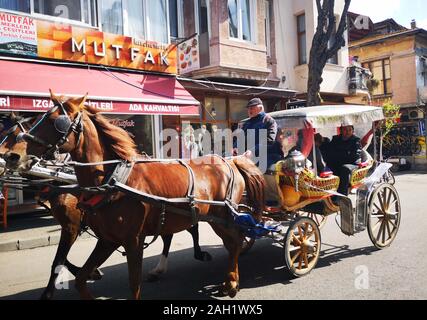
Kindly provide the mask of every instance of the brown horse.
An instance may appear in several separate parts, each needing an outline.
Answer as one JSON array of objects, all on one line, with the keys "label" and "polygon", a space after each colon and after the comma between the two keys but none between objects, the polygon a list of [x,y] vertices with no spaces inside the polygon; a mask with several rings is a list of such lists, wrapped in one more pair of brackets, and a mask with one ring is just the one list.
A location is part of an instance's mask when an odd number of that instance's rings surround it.
[{"label": "brown horse", "polygon": [[[90,107],[84,107],[86,97],[75,99],[55,96],[51,92],[51,98],[55,105],[25,137],[28,150],[20,155],[20,162],[25,161],[28,154],[39,157],[47,155],[57,148],[62,152],[69,152],[74,161],[97,164],[75,168],[79,184],[83,187],[101,185],[104,178],[108,176],[112,166],[101,162],[114,159],[120,159],[132,162],[138,158],[134,142],[125,131],[112,125],[102,116]],[[82,298],[92,298],[86,284],[87,279],[94,268],[100,265],[120,246],[124,246],[127,256],[130,285],[133,299],[140,298],[143,250],[146,237],[156,235],[160,225],[161,207],[141,201],[129,194],[116,193],[109,199],[110,203],[88,215],[87,220],[89,225],[99,237],[96,247],[76,278],[76,287]],[[228,185],[232,181],[230,168],[234,175],[231,199],[232,203],[239,203],[246,185],[248,193],[248,202],[254,209],[254,216],[260,221],[262,215],[264,182],[262,174],[252,161],[244,157],[235,158],[225,162],[214,156],[208,156],[200,159],[201,163],[192,162],[188,163],[194,173],[195,179],[194,194],[197,199],[213,201],[223,201],[227,198]],[[141,163],[136,162],[127,182],[127,186],[146,193],[166,198],[183,198],[187,196],[189,185],[189,173],[187,168],[178,162],[166,163],[153,161]],[[237,293],[239,284],[238,259],[244,236],[232,223],[233,218],[228,209],[204,203],[196,203],[196,209],[200,217],[216,219],[209,222],[224,244],[229,253],[228,269],[223,289],[233,298]],[[167,210],[164,223],[159,231],[161,235],[173,234],[189,228],[192,224],[192,217],[178,214],[171,210]],[[178,207],[190,210],[187,204]],[[67,130],[58,130],[65,126]],[[64,121],[70,125],[64,126]]]},{"label": "brown horse", "polygon": [[[67,256],[72,246],[75,242],[85,223],[85,217],[82,211],[77,208],[78,201],[77,197],[70,194],[59,195],[46,193],[36,195],[37,198],[43,197],[43,201],[48,201],[50,205],[50,211],[54,218],[58,221],[61,226],[61,234],[59,243],[55,257],[51,268],[51,272],[48,284],[40,298],[43,300],[52,300],[55,289],[55,282],[59,274],[60,266],[65,266],[76,277],[81,268],[74,265],[67,260]],[[2,141],[0,145],[0,158],[7,158],[7,169],[12,170],[18,170],[20,156],[26,148],[26,141],[17,142],[17,138],[19,134],[30,130],[32,123],[34,119],[24,119],[12,113],[9,118],[15,125],[1,137]],[[161,258],[156,268],[150,272],[150,280],[157,280],[160,275],[166,272],[167,264],[167,259],[172,240],[172,235],[164,235],[162,238],[164,245]],[[207,252],[202,251],[199,243],[198,224],[187,230],[192,235],[194,247],[194,259],[202,261],[208,261],[212,260],[211,255]],[[101,272],[96,268],[89,279],[94,280],[98,280],[102,278]],[[0,176],[4,173],[5,168],[1,165],[0,170]],[[31,179],[35,178],[31,176],[27,177]]]},{"label": "brown horse", "polygon": [[[60,266],[65,266],[75,277],[81,269],[67,260],[67,256],[72,246],[76,240],[81,229],[81,224],[83,220],[83,214],[77,207],[78,199],[74,196],[70,194],[63,195],[54,195],[48,196],[46,200],[50,202],[50,212],[61,226],[61,231],[60,240],[54,260],[51,267],[51,272],[48,284],[41,296],[41,299],[52,299],[55,289],[55,283],[60,271]],[[0,156],[4,157],[7,153],[6,162],[8,169],[17,169],[18,162],[19,158],[15,155],[24,152],[26,148],[26,142],[16,142],[18,134],[22,133],[22,129],[29,129],[29,123],[20,123],[11,128],[0,147]],[[99,270],[95,268],[90,277],[93,280],[98,280],[102,277]],[[16,119],[13,114],[10,120],[18,122],[21,119]]]}]

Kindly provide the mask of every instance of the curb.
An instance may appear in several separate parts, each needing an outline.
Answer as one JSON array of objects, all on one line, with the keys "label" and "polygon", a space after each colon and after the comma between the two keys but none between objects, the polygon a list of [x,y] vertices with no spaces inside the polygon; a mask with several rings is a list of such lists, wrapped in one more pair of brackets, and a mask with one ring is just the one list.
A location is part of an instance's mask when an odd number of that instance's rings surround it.
[{"label": "curb", "polygon": [[[49,246],[58,245],[60,240],[60,234],[53,235],[48,235],[31,238],[14,240],[9,241],[0,243],[0,252],[7,252],[25,250],[32,249]],[[87,239],[91,238],[90,234],[85,233],[76,239]]]}]

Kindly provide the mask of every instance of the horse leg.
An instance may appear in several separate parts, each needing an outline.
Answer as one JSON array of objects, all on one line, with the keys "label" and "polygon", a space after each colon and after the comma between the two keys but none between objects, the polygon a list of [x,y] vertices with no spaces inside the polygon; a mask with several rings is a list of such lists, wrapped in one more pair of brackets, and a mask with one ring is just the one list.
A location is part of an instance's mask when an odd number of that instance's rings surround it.
[{"label": "horse leg", "polygon": [[141,300],[142,272],[143,252],[143,248],[145,237],[141,237],[141,238],[132,243],[127,244],[125,249],[126,249],[128,267],[129,277],[129,282],[132,295],[132,299],[137,300]]},{"label": "horse leg", "polygon": [[212,256],[207,252],[202,251],[200,246],[199,243],[199,231],[198,224],[195,224],[195,225],[188,229],[186,230],[192,235],[194,250],[194,256],[196,260],[203,261],[203,262],[212,260]]},{"label": "horse leg", "polygon": [[158,281],[160,276],[161,275],[166,273],[167,271],[167,260],[173,236],[174,235],[164,235],[163,237],[162,235],[163,245],[164,243],[162,254],[159,261],[157,265],[154,269],[150,271],[148,277],[148,281]]},{"label": "horse leg", "polygon": [[76,278],[75,282],[75,286],[80,295],[81,299],[90,300],[94,298],[90,293],[87,287],[87,281],[95,269],[96,268],[104,263],[118,247],[118,245],[108,242],[99,239],[94,249],[86,262],[79,272]]},{"label": "horse leg", "polygon": [[239,290],[239,281],[238,260],[241,250],[243,242],[244,237],[241,233],[234,229],[227,229],[223,227],[211,225],[217,234],[223,241],[224,245],[227,250],[229,254],[228,267],[226,279],[223,285],[223,292],[229,296],[230,298],[234,298]]},{"label": "horse leg", "polygon": [[41,296],[41,300],[48,300],[52,299],[55,288],[55,282],[59,274],[61,268],[60,267],[65,265],[69,271],[75,275],[74,271],[78,268],[71,264],[66,259],[71,247],[75,241],[77,237],[77,233],[70,232],[62,227],[61,235],[57,251],[51,268],[51,272],[48,284]]}]

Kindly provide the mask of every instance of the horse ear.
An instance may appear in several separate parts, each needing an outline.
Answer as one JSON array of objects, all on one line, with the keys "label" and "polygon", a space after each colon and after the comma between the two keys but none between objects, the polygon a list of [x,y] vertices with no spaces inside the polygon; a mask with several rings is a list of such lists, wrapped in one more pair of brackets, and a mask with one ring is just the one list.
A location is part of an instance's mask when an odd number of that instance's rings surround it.
[{"label": "horse ear", "polygon": [[53,101],[58,101],[58,97],[53,93],[52,89],[49,89],[50,94],[52,102]]},{"label": "horse ear", "polygon": [[9,120],[16,121],[14,120],[18,117],[17,116],[14,111],[12,111],[9,117],[11,119]]},{"label": "horse ear", "polygon": [[86,102],[88,95],[88,93],[85,93],[87,94],[83,97],[73,99],[73,103],[81,109],[85,108],[84,107],[84,103]]}]

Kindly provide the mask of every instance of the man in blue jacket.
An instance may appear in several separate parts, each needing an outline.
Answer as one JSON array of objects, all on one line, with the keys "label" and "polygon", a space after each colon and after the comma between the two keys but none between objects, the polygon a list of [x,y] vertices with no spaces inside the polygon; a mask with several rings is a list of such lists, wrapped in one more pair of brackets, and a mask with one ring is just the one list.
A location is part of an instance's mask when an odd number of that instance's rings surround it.
[{"label": "man in blue jacket", "polygon": [[[260,151],[262,151],[261,147],[266,147],[268,152],[269,148],[273,145],[276,139],[277,131],[278,129],[276,121],[270,116],[265,113],[264,107],[262,102],[260,98],[254,98],[248,102],[247,107],[249,118],[243,125],[241,129],[242,129],[246,138],[246,150],[250,150],[254,153],[255,157],[260,157]],[[256,135],[255,136],[255,145],[248,145],[248,131],[253,130],[252,134]],[[236,155],[240,152],[237,148],[237,143],[233,143],[233,154]],[[266,130],[266,137],[260,137],[261,130]],[[265,142],[268,145],[264,146]]]}]

